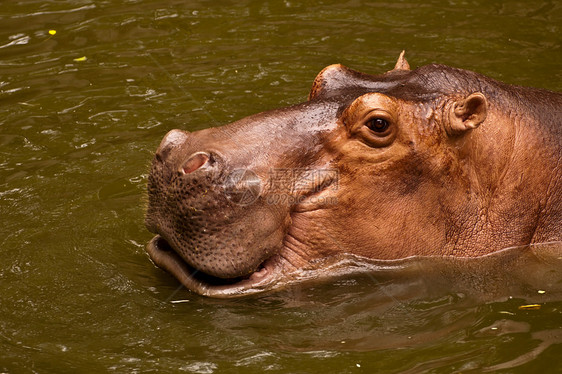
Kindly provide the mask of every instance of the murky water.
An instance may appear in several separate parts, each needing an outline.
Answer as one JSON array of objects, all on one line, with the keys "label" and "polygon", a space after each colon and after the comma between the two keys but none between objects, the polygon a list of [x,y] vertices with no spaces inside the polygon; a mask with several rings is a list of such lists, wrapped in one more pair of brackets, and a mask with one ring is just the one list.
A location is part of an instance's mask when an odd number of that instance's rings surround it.
[{"label": "murky water", "polygon": [[[480,372],[487,369],[509,372],[555,371],[562,353],[562,297],[556,254],[530,268],[533,282],[504,274],[498,294],[481,292],[495,283],[484,280],[479,291],[447,289],[440,278],[372,275],[297,286],[271,295],[224,301],[197,297],[181,288],[173,278],[153,266],[142,248],[151,236],[143,227],[144,189],[150,157],[164,134],[173,127],[194,130],[223,124],[255,112],[304,101],[314,76],[325,66],[338,61],[361,71],[376,73],[390,69],[403,48],[412,67],[435,62],[476,70],[506,82],[562,90],[561,45],[562,6],[554,1],[394,1],[390,2],[344,1],[161,1],[24,0],[0,3],[0,317],[0,372],[190,372],[197,373],[242,372],[346,373],[365,372]],[[449,282],[462,284],[464,278],[457,274]],[[527,263],[516,265],[518,274],[524,274]]]}]

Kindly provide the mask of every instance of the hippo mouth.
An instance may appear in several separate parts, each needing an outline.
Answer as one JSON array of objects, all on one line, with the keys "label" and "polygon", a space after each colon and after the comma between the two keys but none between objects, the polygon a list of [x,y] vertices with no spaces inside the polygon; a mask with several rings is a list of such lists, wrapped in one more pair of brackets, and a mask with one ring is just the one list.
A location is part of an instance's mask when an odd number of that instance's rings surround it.
[{"label": "hippo mouth", "polygon": [[190,290],[201,295],[220,298],[229,298],[262,292],[274,288],[281,276],[282,272],[282,268],[279,255],[274,255],[261,263],[254,272],[241,277],[231,278],[220,278],[205,273],[189,265],[172,247],[162,236],[157,235],[146,245],[146,250],[154,264],[170,273],[184,286]]}]

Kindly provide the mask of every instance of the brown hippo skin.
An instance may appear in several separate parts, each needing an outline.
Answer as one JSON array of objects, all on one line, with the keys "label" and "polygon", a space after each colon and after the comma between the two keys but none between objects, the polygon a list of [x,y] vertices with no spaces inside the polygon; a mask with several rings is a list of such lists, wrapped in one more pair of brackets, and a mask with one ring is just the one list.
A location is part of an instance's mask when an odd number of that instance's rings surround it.
[{"label": "brown hippo skin", "polygon": [[156,235],[146,247],[153,263],[173,274],[183,285],[197,293],[217,297],[231,297],[278,288],[329,259],[345,255],[378,260],[392,260],[415,256],[440,256],[479,257],[507,247],[562,240],[562,93],[505,84],[476,73],[442,65],[427,65],[411,70],[402,53],[394,69],[382,75],[367,75],[336,64],[326,67],[315,79],[307,102],[258,114],[221,127],[194,132],[172,130],[165,136],[155,154],[148,182],[147,228]]}]

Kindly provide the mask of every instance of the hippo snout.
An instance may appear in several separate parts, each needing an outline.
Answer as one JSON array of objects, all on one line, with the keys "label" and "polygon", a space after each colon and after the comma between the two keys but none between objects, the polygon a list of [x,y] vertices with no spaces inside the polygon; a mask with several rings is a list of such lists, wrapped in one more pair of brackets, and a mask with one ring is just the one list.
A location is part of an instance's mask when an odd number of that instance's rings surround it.
[{"label": "hippo snout", "polygon": [[[148,194],[149,200],[146,225],[149,231],[157,234],[150,247],[150,253],[155,261],[166,267],[180,259],[185,262],[184,266],[190,266],[205,275],[223,279],[231,279],[248,276],[263,268],[265,260],[269,259],[278,249],[286,232],[288,214],[280,212],[277,206],[268,203],[260,197],[264,185],[263,178],[252,170],[252,157],[237,151],[237,146],[211,129],[191,133],[179,130],[173,130],[167,133],[156,151],[148,181]],[[260,235],[255,235],[254,228],[260,224]]]}]

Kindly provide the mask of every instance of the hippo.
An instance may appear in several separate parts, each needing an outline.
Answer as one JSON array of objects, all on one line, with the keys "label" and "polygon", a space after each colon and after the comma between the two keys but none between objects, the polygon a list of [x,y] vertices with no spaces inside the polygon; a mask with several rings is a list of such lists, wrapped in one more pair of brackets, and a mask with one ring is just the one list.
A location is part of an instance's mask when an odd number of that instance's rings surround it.
[{"label": "hippo", "polygon": [[355,261],[343,261],[348,266],[326,267],[326,261],[348,257],[380,261],[397,261],[415,256],[466,258],[484,256],[505,248],[562,241],[562,93],[510,85],[470,71],[433,63],[412,70],[402,51],[393,69],[381,75],[368,75],[335,63],[325,68],[316,76],[306,102],[253,115],[221,127],[192,132],[175,129],[167,133],[155,153],[147,183],[148,201],[145,225],[155,236],[145,247],[153,263],[176,277],[190,291],[212,297],[234,297],[283,288],[311,270],[329,276],[331,271],[353,271]]}]

